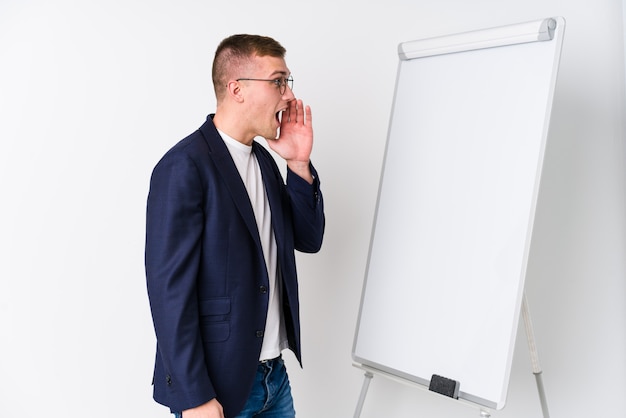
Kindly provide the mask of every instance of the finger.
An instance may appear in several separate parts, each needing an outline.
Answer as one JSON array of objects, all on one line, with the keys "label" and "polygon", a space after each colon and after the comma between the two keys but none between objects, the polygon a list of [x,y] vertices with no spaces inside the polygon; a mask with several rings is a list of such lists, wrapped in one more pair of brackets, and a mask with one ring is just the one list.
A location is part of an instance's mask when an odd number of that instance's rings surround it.
[{"label": "finger", "polygon": [[302,108],[302,100],[299,100],[299,99],[295,101],[295,117],[294,121],[295,123],[302,122],[303,117],[302,116],[301,112]]},{"label": "finger", "polygon": [[306,121],[306,123],[310,125],[312,122],[312,114],[311,109],[309,105],[307,105],[305,109]]},{"label": "finger", "polygon": [[295,122],[297,119],[298,106],[296,100],[292,100],[289,104],[289,117],[288,122]]}]

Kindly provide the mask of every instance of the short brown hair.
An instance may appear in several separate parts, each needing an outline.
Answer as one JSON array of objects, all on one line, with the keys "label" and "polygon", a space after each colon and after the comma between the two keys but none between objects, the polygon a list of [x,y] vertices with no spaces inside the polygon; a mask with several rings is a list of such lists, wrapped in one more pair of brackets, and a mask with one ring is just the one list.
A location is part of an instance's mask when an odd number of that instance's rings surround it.
[{"label": "short brown hair", "polygon": [[255,56],[268,56],[284,58],[286,51],[284,47],[275,40],[269,37],[257,35],[237,34],[226,38],[219,44],[215,53],[212,70],[212,76],[216,97],[219,103],[226,90],[226,85],[235,69],[240,69],[250,63],[251,58]]}]

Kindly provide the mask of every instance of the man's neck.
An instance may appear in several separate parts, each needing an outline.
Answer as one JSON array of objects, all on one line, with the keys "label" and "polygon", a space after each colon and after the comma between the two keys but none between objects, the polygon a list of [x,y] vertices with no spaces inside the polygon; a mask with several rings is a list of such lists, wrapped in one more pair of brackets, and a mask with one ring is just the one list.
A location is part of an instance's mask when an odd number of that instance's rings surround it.
[{"label": "man's neck", "polygon": [[249,135],[241,130],[241,120],[232,116],[234,112],[229,112],[218,107],[213,118],[213,122],[217,129],[225,133],[234,139],[246,145],[251,145],[254,139],[254,136]]}]

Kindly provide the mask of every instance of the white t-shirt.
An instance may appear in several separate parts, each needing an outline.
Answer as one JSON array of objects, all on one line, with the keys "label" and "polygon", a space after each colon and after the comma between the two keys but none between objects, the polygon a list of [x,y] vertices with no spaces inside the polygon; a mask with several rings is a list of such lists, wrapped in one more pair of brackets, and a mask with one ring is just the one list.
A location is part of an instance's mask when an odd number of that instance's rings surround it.
[{"label": "white t-shirt", "polygon": [[271,222],[271,215],[269,203],[265,190],[259,165],[251,146],[246,145],[230,137],[223,132],[218,130],[226,145],[233,159],[248,193],[253,209],[260,237],[269,279],[269,304],[263,342],[259,360],[266,360],[276,358],[288,345],[281,308],[281,292],[279,287],[282,281],[278,278],[279,272],[277,266],[277,248],[273,228]]}]

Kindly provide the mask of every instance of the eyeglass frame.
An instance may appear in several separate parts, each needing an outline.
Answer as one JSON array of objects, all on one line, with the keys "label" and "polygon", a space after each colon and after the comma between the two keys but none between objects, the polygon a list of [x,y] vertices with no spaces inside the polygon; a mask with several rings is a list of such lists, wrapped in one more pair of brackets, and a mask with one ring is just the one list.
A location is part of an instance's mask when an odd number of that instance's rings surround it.
[{"label": "eyeglass frame", "polygon": [[290,90],[293,90],[293,78],[291,74],[287,77],[283,77],[275,79],[270,79],[248,78],[239,78],[234,81],[265,81],[274,83],[279,89],[281,95],[285,94],[287,85],[289,85]]}]

